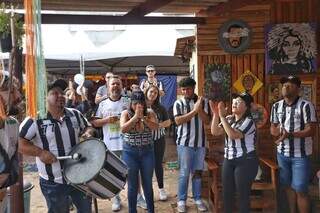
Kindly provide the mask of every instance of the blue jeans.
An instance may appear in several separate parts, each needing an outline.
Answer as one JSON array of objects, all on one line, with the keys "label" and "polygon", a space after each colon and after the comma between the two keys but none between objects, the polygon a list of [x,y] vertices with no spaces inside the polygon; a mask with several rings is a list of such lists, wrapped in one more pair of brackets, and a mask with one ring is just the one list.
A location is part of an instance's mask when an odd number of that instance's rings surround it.
[{"label": "blue jeans", "polygon": [[193,197],[195,201],[200,200],[201,198],[201,173],[204,167],[205,149],[204,147],[197,147],[195,148],[182,146],[178,145],[177,147],[179,166],[180,167],[178,183],[178,201],[187,201],[188,185],[190,173],[192,173],[192,187]]},{"label": "blue jeans", "polygon": [[303,157],[305,158],[297,157],[287,157],[278,153],[277,154],[277,158],[280,169],[280,184],[284,186],[289,186],[297,192],[308,192],[308,186],[310,178],[311,168],[310,161],[309,157]]},{"label": "blue jeans", "polygon": [[73,204],[74,203],[77,208],[77,212],[80,213],[91,213],[91,197],[86,196],[84,193],[78,190],[70,185],[57,183],[40,178],[40,185],[42,193],[45,197],[48,209],[48,213],[69,213],[69,195],[72,199]]},{"label": "blue jeans", "polygon": [[128,203],[129,213],[137,213],[137,208],[136,210],[137,202],[138,185],[139,171],[141,175],[142,181],[142,185],[148,209],[148,213],[154,213],[154,203],[153,192],[152,179],[154,167],[154,150],[153,145],[137,146],[131,146],[125,143],[123,145],[122,157],[124,161],[128,167]]}]

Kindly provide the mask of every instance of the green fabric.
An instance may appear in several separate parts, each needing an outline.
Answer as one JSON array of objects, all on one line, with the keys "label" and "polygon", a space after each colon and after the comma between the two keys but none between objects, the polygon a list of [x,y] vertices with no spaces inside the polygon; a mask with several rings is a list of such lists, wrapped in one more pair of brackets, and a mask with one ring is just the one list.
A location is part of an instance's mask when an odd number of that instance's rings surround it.
[{"label": "green fabric", "polygon": [[45,61],[43,53],[42,41],[41,32],[41,0],[33,0],[33,14],[34,22],[35,48],[36,78],[37,86],[36,84],[37,91],[36,89],[37,99],[37,107],[38,117],[40,118],[44,118],[47,114],[46,104],[47,88],[47,79]]}]

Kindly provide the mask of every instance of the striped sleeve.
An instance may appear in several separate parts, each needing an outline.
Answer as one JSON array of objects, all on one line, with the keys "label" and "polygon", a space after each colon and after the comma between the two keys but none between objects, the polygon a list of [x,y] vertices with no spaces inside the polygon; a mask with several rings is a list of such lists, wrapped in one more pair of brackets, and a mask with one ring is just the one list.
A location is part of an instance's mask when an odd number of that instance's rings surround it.
[{"label": "striped sleeve", "polygon": [[175,101],[173,108],[173,113],[174,117],[182,115],[181,102],[179,101]]},{"label": "striped sleeve", "polygon": [[279,119],[277,115],[277,111],[279,104],[280,103],[277,103],[273,104],[271,111],[270,120],[270,122],[273,124],[277,124],[279,123]]},{"label": "striped sleeve", "polygon": [[303,109],[303,114],[304,112],[303,118],[304,116],[304,122],[307,123],[316,122],[317,120],[316,116],[316,112],[313,104],[309,102],[310,103],[305,104],[304,108]]},{"label": "striped sleeve", "polygon": [[23,138],[30,141],[36,136],[37,128],[34,121],[31,117],[26,117],[22,123],[20,124],[19,131],[19,137]]},{"label": "striped sleeve", "polygon": [[238,130],[244,134],[244,135],[249,134],[251,134],[255,129],[255,125],[253,120],[248,118],[246,118],[239,127],[235,128]]}]

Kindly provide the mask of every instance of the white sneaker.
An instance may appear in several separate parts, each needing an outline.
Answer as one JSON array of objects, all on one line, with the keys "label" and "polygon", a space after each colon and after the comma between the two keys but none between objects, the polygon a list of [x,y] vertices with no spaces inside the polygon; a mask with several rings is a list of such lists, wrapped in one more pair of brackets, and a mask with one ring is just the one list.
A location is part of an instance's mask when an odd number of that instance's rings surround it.
[{"label": "white sneaker", "polygon": [[139,207],[143,209],[147,209],[147,205],[145,200],[144,197],[140,194],[138,194],[137,199],[137,207]]},{"label": "white sneaker", "polygon": [[186,211],[186,205],[185,201],[178,201],[177,205],[177,209],[179,213],[185,213]]},{"label": "white sneaker", "polygon": [[116,195],[113,199],[112,207],[112,211],[116,212],[121,210],[121,200],[119,195]]},{"label": "white sneaker", "polygon": [[208,210],[205,204],[204,204],[202,200],[197,200],[196,203],[197,208],[199,212],[206,212]]},{"label": "white sneaker", "polygon": [[162,189],[159,189],[159,197],[160,201],[166,201],[167,199],[167,194],[164,188],[160,188]]}]

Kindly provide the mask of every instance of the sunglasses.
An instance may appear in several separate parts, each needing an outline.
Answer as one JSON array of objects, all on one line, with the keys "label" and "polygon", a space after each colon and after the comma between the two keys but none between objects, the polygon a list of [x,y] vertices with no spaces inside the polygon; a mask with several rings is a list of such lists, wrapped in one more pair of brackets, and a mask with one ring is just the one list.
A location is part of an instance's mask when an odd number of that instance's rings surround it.
[{"label": "sunglasses", "polygon": [[155,72],[155,70],[149,70],[145,71],[149,73],[150,72]]}]

